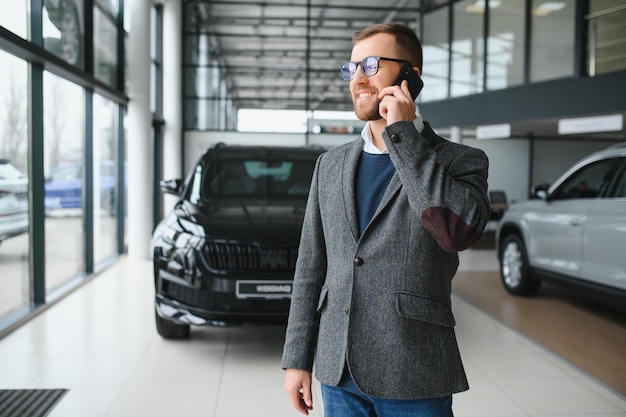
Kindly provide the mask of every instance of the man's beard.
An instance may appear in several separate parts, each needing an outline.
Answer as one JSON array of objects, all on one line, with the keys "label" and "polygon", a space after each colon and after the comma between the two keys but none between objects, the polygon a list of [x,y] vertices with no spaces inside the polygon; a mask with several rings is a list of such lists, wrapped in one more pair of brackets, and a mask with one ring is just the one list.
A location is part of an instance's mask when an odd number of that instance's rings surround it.
[{"label": "man's beard", "polygon": [[354,105],[354,110],[357,117],[361,120],[365,121],[369,121],[380,120],[382,117],[379,111],[379,106],[382,100],[378,100],[376,104],[369,108],[358,108],[355,102]]}]

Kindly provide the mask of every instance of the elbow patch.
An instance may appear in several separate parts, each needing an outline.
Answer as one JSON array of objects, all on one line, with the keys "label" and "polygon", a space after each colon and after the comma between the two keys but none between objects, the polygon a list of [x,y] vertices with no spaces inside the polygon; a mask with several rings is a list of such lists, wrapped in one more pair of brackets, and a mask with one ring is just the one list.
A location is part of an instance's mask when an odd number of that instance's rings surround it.
[{"label": "elbow patch", "polygon": [[481,237],[481,232],[476,230],[465,224],[461,218],[451,211],[442,207],[431,207],[422,212],[421,219],[424,225],[444,251],[452,253],[462,251],[468,248]]}]

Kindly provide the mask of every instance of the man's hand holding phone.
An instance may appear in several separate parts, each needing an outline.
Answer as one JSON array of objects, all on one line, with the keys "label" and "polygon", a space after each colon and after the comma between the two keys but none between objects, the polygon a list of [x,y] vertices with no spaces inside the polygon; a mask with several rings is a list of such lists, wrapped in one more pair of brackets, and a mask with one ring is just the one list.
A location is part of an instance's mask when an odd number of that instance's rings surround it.
[{"label": "man's hand holding phone", "polygon": [[404,80],[408,81],[408,86],[410,91],[410,95],[414,102],[421,91],[423,87],[423,82],[417,72],[413,68],[410,64],[405,64],[401,69],[398,75],[392,84],[393,85],[401,85]]},{"label": "man's hand holding phone", "polygon": [[400,121],[413,121],[416,117],[416,108],[414,102],[423,86],[423,82],[415,70],[409,64],[405,64],[402,68],[391,86],[382,89],[379,95],[381,102],[379,108],[380,115],[387,121],[387,125]]}]

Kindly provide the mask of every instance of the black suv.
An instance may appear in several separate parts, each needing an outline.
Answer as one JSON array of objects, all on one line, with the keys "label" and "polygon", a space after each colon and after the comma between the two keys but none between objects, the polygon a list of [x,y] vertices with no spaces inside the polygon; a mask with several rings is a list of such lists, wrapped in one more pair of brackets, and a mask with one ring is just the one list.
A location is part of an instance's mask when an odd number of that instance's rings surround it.
[{"label": "black suv", "polygon": [[289,308],[294,270],[305,208],[315,162],[324,149],[303,147],[229,146],[220,144],[208,150],[192,169],[184,183],[180,180],[161,181],[161,191],[180,196],[173,210],[157,226],[152,239],[154,264],[156,325],[159,334],[166,338],[189,338],[190,325],[211,325],[259,323],[285,323]]}]

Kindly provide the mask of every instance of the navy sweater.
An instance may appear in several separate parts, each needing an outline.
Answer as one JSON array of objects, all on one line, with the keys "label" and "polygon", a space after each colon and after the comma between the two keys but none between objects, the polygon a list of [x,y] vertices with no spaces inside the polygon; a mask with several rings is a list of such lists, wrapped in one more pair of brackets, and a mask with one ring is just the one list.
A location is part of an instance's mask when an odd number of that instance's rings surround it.
[{"label": "navy sweater", "polygon": [[389,154],[371,154],[363,151],[357,170],[356,183],[356,204],[358,220],[361,235],[369,223],[380,203],[387,187],[390,182],[392,177],[395,172],[395,168],[391,161]]}]

